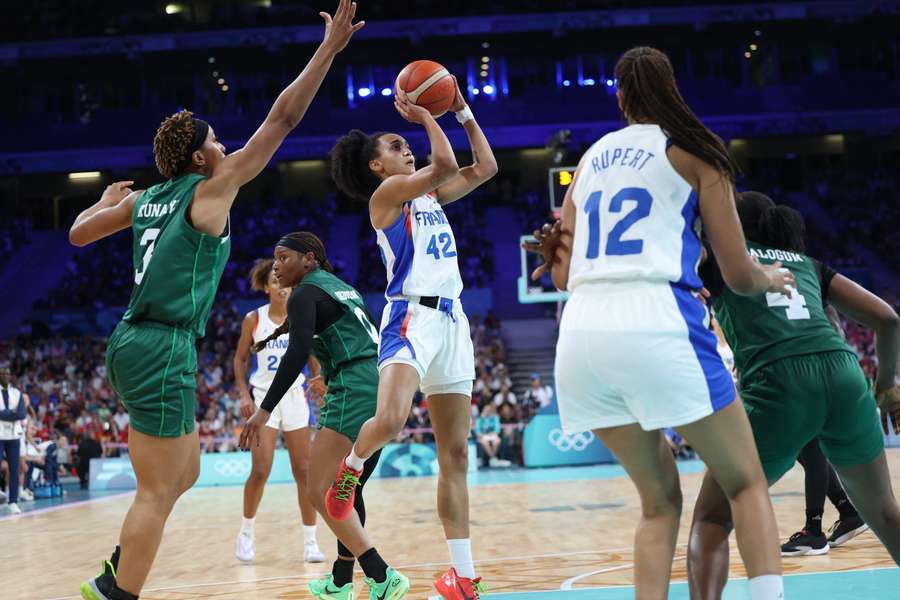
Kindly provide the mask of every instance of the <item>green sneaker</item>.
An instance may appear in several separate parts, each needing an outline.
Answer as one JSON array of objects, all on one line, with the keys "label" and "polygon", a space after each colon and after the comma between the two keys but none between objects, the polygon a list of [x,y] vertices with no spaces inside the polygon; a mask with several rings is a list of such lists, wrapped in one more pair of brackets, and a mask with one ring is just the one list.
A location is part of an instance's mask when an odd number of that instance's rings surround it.
[{"label": "green sneaker", "polygon": [[354,584],[350,582],[339,588],[333,584],[333,575],[330,573],[323,578],[310,581],[308,587],[314,597],[324,600],[354,600],[355,596]]},{"label": "green sneaker", "polygon": [[390,567],[387,570],[387,576],[384,582],[378,583],[372,579],[367,577],[364,579],[369,589],[369,600],[398,600],[404,597],[410,588],[408,577]]}]

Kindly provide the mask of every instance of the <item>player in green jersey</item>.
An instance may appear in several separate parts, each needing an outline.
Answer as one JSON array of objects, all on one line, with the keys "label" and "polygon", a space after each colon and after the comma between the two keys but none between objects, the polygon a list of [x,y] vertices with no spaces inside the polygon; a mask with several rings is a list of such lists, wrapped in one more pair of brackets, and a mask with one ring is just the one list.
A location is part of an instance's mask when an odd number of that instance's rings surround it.
[{"label": "player in green jersey", "polygon": [[110,382],[126,406],[131,417],[129,451],[137,482],[137,492],[121,529],[119,544],[110,560],[103,562],[103,574],[81,585],[81,596],[88,600],[137,599],[157,553],[165,522],[179,496],[193,485],[199,475],[199,440],[194,428],[195,408],[196,338],[202,335],[230,248],[229,210],[241,186],[253,179],[269,162],[280,145],[301,120],[337,54],[364,23],[353,23],[355,3],[341,0],[334,18],[324,12],[325,37],[302,73],[278,97],[264,122],[242,149],[227,155],[210,125],[183,110],[166,119],[157,131],[153,146],[156,165],[167,181],[143,191],[131,191],[131,182],[118,182],[108,187],[98,203],[80,214],[70,230],[70,242],[81,247],[130,227],[134,234],[133,256],[135,284],[126,313],[108,341],[106,359]]},{"label": "player in green jersey", "polygon": [[[900,391],[894,381],[900,346],[900,319],[889,305],[854,282],[803,254],[805,228],[801,214],[756,192],[740,193],[737,206],[750,254],[763,264],[778,260],[795,275],[796,289],[790,298],[778,294],[738,297],[720,284],[716,266],[710,261],[700,273],[713,295],[716,315],[733,350],[740,379],[740,393],[746,407],[762,464],[771,485],[790,469],[807,442],[818,436],[824,454],[835,467],[859,513],[883,543],[896,562],[900,563],[900,507],[894,497],[883,446],[882,428],[886,434],[891,420],[895,432],[900,431]],[[706,473],[695,508],[688,553],[688,569],[692,598],[720,598],[728,573],[728,535],[732,526],[728,502],[710,473]],[[873,395],[854,354],[826,318],[823,300],[876,332],[879,369]],[[881,428],[875,405],[881,409]]]},{"label": "player in green jersey", "polygon": [[267,338],[257,343],[254,349],[262,349],[268,341],[286,333],[290,333],[288,346],[264,399],[243,430],[240,441],[243,448],[255,446],[272,412],[287,392],[311,353],[318,360],[327,388],[311,452],[307,486],[311,501],[338,538],[338,556],[329,575],[308,584],[314,597],[331,600],[350,600],[356,596],[352,580],[355,559],[361,564],[371,600],[398,600],[409,590],[408,578],[388,566],[377,552],[364,528],[365,506],[362,496],[364,484],[376,467],[380,452],[369,458],[359,479],[353,514],[345,522],[330,518],[325,506],[325,493],[337,468],[352,446],[363,423],[376,412],[378,378],[377,363],[378,331],[358,291],[332,274],[323,243],[311,232],[296,232],[284,236],[276,245],[273,271],[281,287],[294,287],[287,305],[287,320]]}]

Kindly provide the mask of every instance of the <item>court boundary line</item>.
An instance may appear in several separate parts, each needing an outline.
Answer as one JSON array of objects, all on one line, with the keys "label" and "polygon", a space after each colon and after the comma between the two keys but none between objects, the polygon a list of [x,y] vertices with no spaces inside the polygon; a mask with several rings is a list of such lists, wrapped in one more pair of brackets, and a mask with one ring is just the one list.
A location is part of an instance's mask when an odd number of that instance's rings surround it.
[{"label": "court boundary line", "polygon": [[96,498],[88,498],[67,503],[26,511],[20,514],[16,515],[11,514],[0,517],[0,523],[8,521],[24,519],[29,517],[53,512],[92,503],[134,495],[135,491],[131,490],[120,493]]}]

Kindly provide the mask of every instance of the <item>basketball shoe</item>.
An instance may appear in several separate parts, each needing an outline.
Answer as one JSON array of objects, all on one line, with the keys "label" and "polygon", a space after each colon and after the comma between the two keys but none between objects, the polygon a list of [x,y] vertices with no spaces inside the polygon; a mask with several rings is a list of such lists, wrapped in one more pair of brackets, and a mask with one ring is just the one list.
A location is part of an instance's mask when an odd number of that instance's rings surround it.
[{"label": "basketball shoe", "polygon": [[486,592],[486,586],[482,584],[480,577],[472,579],[459,576],[455,569],[451,567],[448,571],[444,573],[434,582],[434,586],[444,600],[477,600],[481,598],[481,594]]},{"label": "basketball shoe", "polygon": [[344,459],[333,483],[332,483],[326,494],[326,504],[328,515],[339,521],[344,521],[349,517],[354,508],[355,493],[362,471],[355,470],[346,464]]},{"label": "basketball shoe", "polygon": [[855,516],[844,519],[838,519],[831,528],[828,540],[830,546],[837,547],[845,543],[870,528],[857,514]]},{"label": "basketball shoe", "polygon": [[354,584],[350,582],[341,587],[337,587],[334,583],[334,576],[329,572],[324,578],[309,581],[308,588],[314,597],[323,600],[355,600],[355,595]]},{"label": "basketball shoe", "polygon": [[386,580],[378,584],[373,579],[366,577],[364,580],[368,587],[369,591],[369,600],[398,600],[404,597],[410,588],[408,577],[388,566]]},{"label": "basketball shoe", "polygon": [[787,542],[782,545],[781,550],[782,556],[806,556],[827,554],[829,551],[829,544],[824,533],[814,534],[804,529],[792,535]]}]

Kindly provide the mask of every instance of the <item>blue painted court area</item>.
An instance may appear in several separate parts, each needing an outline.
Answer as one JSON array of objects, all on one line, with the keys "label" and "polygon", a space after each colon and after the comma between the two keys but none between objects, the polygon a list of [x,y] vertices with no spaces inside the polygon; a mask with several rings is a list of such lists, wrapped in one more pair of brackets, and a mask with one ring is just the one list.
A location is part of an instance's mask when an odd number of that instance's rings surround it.
[{"label": "blue painted court area", "polygon": [[[785,577],[785,598],[789,600],[869,598],[883,598],[896,597],[900,586],[900,569],[896,568],[789,575]],[[486,595],[484,600],[624,600],[634,598],[634,589],[630,586],[610,588],[585,588],[574,590],[565,590],[495,594]],[[728,582],[722,600],[750,600],[750,595],[746,579],[736,579]],[[688,585],[681,583],[671,585],[669,600],[689,600]]]},{"label": "blue painted court area", "polygon": [[[516,469],[504,470],[500,469],[484,470],[470,473],[468,479],[469,485],[488,485],[534,483],[565,481],[602,480],[623,477],[627,476],[623,467],[617,464],[533,469]],[[681,474],[703,473],[704,464],[698,460],[677,462],[678,469]]]}]

